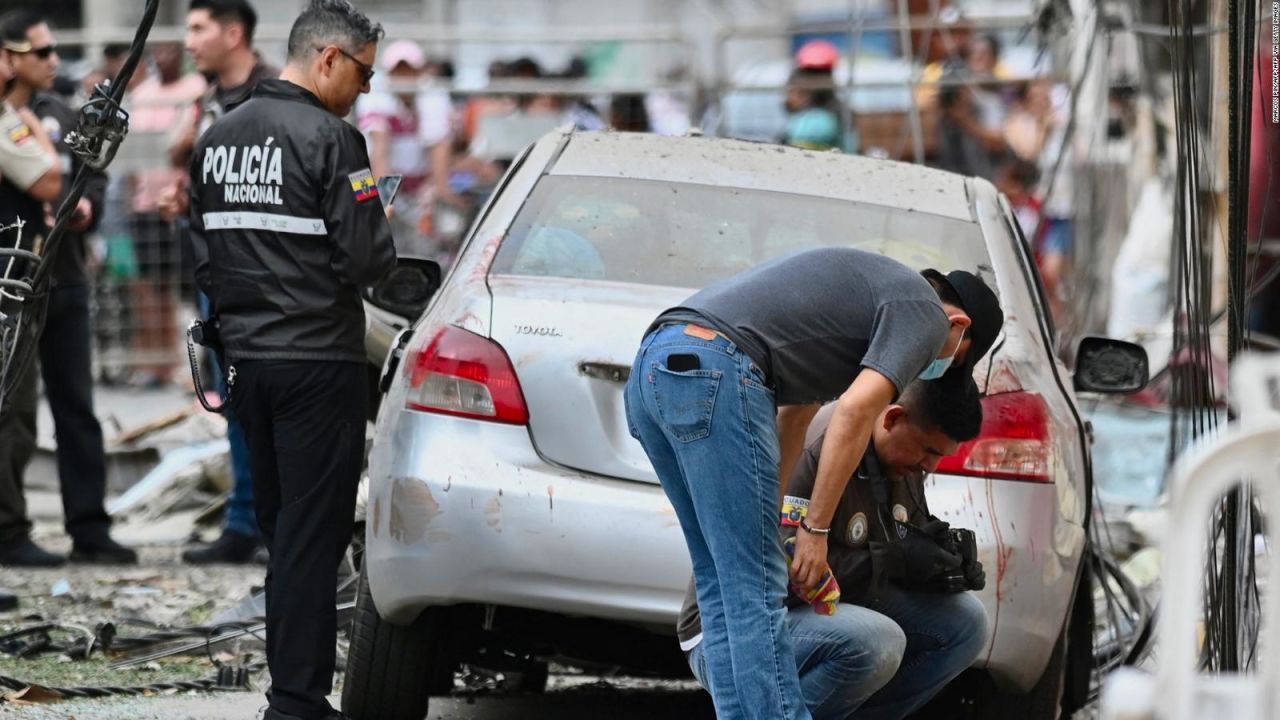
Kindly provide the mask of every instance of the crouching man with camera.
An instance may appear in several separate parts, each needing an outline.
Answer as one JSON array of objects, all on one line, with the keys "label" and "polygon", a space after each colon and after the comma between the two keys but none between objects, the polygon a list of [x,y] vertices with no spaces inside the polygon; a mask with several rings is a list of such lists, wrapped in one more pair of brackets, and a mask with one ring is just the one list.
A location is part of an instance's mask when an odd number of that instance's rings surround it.
[{"label": "crouching man with camera", "polygon": [[[979,435],[983,415],[976,386],[968,376],[958,381],[915,382],[877,418],[869,448],[840,500],[828,536],[828,564],[839,590],[839,603],[789,598],[788,622],[805,702],[814,719],[901,719],[922,706],[977,658],[987,639],[987,618],[981,602],[965,590],[981,590],[986,582],[971,530],[953,529],[928,513],[922,479],[962,442]],[[806,449],[789,483],[781,518],[783,540],[791,541],[798,532],[824,532],[806,523],[808,503],[817,472],[829,410],[824,410],[813,420]],[[692,587],[681,615],[677,633],[696,677],[706,686],[699,613]]]}]

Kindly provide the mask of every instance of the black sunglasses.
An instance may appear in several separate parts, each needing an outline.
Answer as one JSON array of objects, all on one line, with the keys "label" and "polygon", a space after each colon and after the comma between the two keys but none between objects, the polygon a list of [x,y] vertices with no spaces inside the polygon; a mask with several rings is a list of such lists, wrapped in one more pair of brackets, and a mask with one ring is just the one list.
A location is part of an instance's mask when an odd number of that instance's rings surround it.
[{"label": "black sunglasses", "polygon": [[[334,48],[345,57],[357,65],[363,75],[363,82],[367,84],[371,81],[376,72],[373,65],[367,64],[361,61],[343,49],[335,45]],[[322,52],[327,48],[318,46],[313,49],[318,52]]]},{"label": "black sunglasses", "polygon": [[48,60],[57,50],[57,46],[53,44],[48,45],[37,48],[33,48],[25,53],[19,53],[22,54],[30,54],[34,55],[41,60]]}]

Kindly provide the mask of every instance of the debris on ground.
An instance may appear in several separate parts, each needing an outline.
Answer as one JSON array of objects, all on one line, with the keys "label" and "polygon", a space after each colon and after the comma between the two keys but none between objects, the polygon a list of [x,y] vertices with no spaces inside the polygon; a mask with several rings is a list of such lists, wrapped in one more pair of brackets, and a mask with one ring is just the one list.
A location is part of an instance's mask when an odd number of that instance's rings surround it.
[{"label": "debris on ground", "polygon": [[124,448],[151,447],[159,452],[159,462],[108,506],[108,512],[114,517],[128,516],[143,520],[152,520],[181,509],[203,509],[231,488],[232,482],[225,422],[222,418],[188,409],[122,433],[116,440],[125,439]]},{"label": "debris on ground", "polygon": [[[14,657],[9,651],[24,651],[16,642],[11,648],[0,642],[0,674],[47,687],[132,686],[187,682],[212,677],[216,669],[203,645],[185,656],[159,658],[133,668],[113,668],[113,664],[129,654],[136,654],[137,648],[111,649],[124,646],[122,639],[142,637],[176,629],[205,625],[217,614],[236,608],[264,582],[264,569],[258,566],[188,566],[179,560],[181,545],[172,538],[168,544],[139,546],[140,566],[123,570],[119,567],[84,565],[72,568],[23,569],[20,573],[0,567],[0,583],[11,589],[21,600],[19,608],[0,613],[0,637],[24,629],[53,626],[34,640],[63,650],[84,645],[83,635],[96,638],[108,647],[90,653],[89,659],[72,659],[74,652],[34,652],[28,638],[18,639],[27,644],[25,657]],[[219,662],[244,662],[244,655],[257,652],[262,643],[250,635],[235,642],[218,643],[212,650],[232,654]],[[40,541],[55,550],[67,550],[66,538]],[[113,639],[103,642],[104,629],[109,628]],[[0,688],[0,692],[12,694],[13,690]]]},{"label": "debris on ground", "polygon": [[[165,402],[171,410],[154,417],[133,416],[127,428],[118,422],[107,444],[112,467],[127,473],[113,475],[108,509],[113,518],[113,536],[140,552],[137,567],[82,565],[53,568],[0,569],[0,583],[11,595],[0,594],[0,710],[119,692],[158,696],[221,688],[246,688],[263,667],[261,626],[241,620],[208,625],[216,616],[254,608],[266,570],[260,566],[189,566],[180,560],[181,550],[201,528],[220,525],[223,497],[232,485],[225,419],[196,410],[188,399],[174,397]],[[66,553],[71,543],[62,530],[61,505],[55,484],[44,478],[28,488],[35,540],[52,551]]]}]

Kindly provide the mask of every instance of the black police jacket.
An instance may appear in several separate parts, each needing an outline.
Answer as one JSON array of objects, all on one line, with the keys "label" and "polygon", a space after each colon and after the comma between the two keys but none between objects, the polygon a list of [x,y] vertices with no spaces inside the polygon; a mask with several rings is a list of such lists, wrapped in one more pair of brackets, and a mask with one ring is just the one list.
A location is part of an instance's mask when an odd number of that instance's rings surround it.
[{"label": "black police jacket", "polygon": [[[861,463],[850,480],[836,507],[828,540],[828,563],[840,587],[842,602],[861,604],[874,598],[872,555],[868,544],[893,540],[888,534],[899,532],[895,521],[920,526],[929,520],[929,512],[924,495],[923,477],[912,476],[896,482],[884,475],[873,443],[869,444]],[[781,529],[784,538],[795,535],[802,518],[806,516],[816,479],[825,433],[809,445],[801,456],[790,480],[783,503]],[[890,499],[887,514],[875,497],[873,483],[888,483]],[[787,600],[790,605],[803,604],[791,595]]]},{"label": "black police jacket", "polygon": [[359,288],[374,283],[392,268],[396,257],[391,234],[370,169],[364,139],[355,128],[327,111],[312,93],[290,82],[273,79],[261,81],[250,100],[214,123],[198,140],[191,162],[190,217],[197,283],[212,299],[228,361],[259,359],[365,361],[364,343],[365,318]]}]

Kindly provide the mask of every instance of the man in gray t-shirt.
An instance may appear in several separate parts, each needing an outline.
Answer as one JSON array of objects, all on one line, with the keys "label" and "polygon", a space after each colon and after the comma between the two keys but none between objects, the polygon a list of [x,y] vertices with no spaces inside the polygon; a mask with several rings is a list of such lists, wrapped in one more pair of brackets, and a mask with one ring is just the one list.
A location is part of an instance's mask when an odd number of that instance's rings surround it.
[{"label": "man in gray t-shirt", "polygon": [[781,501],[779,476],[789,476],[801,452],[806,428],[821,404],[838,398],[828,429],[808,514],[798,538],[789,576],[805,592],[815,587],[826,568],[828,528],[838,502],[869,441],[874,421],[913,379],[935,380],[949,369],[966,374],[994,342],[1004,319],[996,296],[980,279],[965,271],[916,273],[891,259],[853,249],[827,248],[793,254],[710,286],[656,318],[640,347],[626,388],[625,405],[631,434],[641,442],[679,519],[689,547],[703,620],[704,648],[713,700],[720,717],[807,718],[785,624],[786,564],[778,545],[775,520]]},{"label": "man in gray t-shirt", "polygon": [[[827,248],[786,256],[706,288],[677,307],[660,315],[653,326],[674,322],[699,323],[724,334],[756,362],[766,376],[778,406],[820,404],[843,394],[863,366],[876,370],[893,384],[897,395],[939,352],[951,325],[937,293],[922,276],[894,260],[879,255],[846,248]],[[947,350],[954,350],[954,337]]]}]

